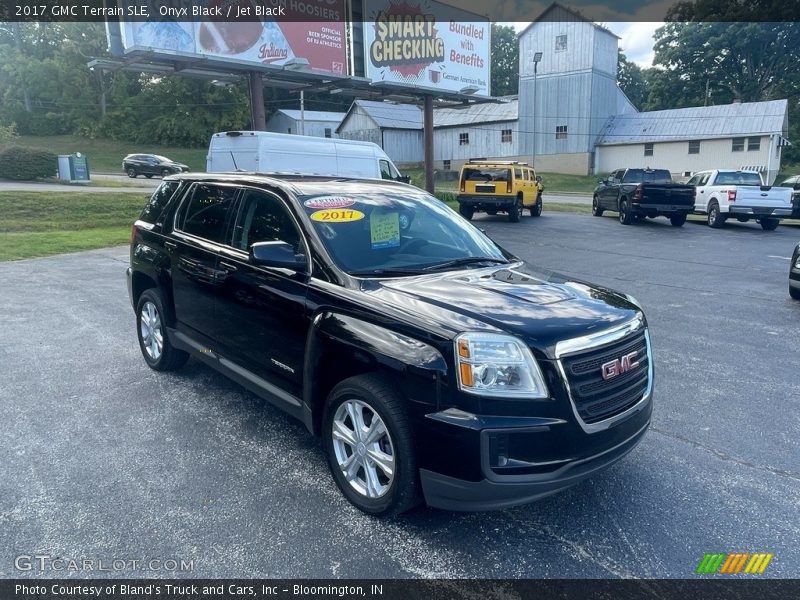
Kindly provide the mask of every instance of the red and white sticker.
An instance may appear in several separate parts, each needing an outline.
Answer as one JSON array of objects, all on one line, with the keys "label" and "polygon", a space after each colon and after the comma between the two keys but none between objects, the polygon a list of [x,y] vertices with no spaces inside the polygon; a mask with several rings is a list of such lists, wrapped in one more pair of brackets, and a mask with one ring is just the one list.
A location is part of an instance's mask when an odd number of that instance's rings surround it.
[{"label": "red and white sticker", "polygon": [[355,204],[355,200],[350,198],[337,196],[322,196],[307,200],[303,203],[305,207],[313,209],[332,209],[349,207]]}]

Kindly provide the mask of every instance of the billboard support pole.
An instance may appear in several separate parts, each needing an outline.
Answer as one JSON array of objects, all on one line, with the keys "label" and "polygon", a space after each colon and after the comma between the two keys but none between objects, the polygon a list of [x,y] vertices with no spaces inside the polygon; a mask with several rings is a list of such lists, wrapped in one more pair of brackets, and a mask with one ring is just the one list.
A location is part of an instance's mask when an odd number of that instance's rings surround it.
[{"label": "billboard support pole", "polygon": [[427,93],[424,97],[424,118],[423,122],[424,142],[425,181],[426,189],[429,193],[434,194],[434,161],[433,110],[433,96]]},{"label": "billboard support pole", "polygon": [[260,72],[252,71],[249,74],[249,94],[251,118],[251,125],[253,130],[260,131],[266,130],[266,125],[264,103],[262,74]]}]

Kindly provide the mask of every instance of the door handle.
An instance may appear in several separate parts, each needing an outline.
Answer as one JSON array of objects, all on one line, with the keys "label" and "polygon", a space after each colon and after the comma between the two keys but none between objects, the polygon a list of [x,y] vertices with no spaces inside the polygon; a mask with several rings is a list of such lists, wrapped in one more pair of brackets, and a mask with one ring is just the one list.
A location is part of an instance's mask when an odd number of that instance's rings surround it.
[{"label": "door handle", "polygon": [[178,245],[174,242],[169,241],[165,241],[164,244],[165,248],[170,251],[176,249]]},{"label": "door handle", "polygon": [[238,270],[238,266],[234,265],[236,264],[229,263],[225,261],[220,261],[219,265],[221,268],[226,270],[230,272],[234,272]]}]

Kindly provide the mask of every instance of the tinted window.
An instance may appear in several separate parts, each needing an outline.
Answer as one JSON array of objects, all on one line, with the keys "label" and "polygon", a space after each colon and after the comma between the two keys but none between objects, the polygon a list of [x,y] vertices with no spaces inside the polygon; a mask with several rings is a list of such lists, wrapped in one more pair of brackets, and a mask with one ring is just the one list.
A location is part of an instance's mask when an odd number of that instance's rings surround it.
[{"label": "tinted window", "polygon": [[234,230],[234,247],[247,252],[254,243],[269,241],[283,241],[292,245],[297,253],[302,251],[301,237],[290,215],[279,199],[264,192],[251,191],[246,194],[245,200]]},{"label": "tinted window", "polygon": [[654,183],[667,184],[672,182],[670,171],[664,170],[655,170],[633,169],[629,169],[624,176],[623,183]]},{"label": "tinted window", "polygon": [[181,228],[185,232],[215,242],[223,242],[226,219],[234,199],[236,188],[209,184],[198,184],[195,188],[191,199],[185,211]]},{"label": "tinted window", "polygon": [[150,223],[156,223],[160,217],[165,207],[170,199],[181,185],[181,181],[165,181],[155,190],[140,216],[140,220]]},{"label": "tinted window", "polygon": [[517,180],[523,179],[522,170],[523,169],[518,168],[516,169],[515,170],[515,175],[514,175]]},{"label": "tinted window", "polygon": [[715,182],[718,185],[736,185],[759,186],[763,185],[759,174],[754,172],[719,172]]},{"label": "tinted window", "polygon": [[508,181],[511,177],[511,170],[503,168],[465,168],[463,174],[464,179],[471,181]]},{"label": "tinted window", "polygon": [[392,179],[392,176],[390,170],[388,161],[384,160],[380,160],[379,162],[381,174],[381,179]]}]

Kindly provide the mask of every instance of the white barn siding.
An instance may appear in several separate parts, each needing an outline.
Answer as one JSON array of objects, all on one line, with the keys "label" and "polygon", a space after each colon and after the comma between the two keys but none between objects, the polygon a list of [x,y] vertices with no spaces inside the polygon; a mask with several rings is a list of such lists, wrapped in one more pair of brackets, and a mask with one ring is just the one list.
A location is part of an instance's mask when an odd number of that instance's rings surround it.
[{"label": "white barn siding", "polygon": [[384,129],[382,132],[382,141],[378,143],[395,164],[400,164],[419,163],[424,160],[423,131],[414,130]]},{"label": "white barn siding", "polygon": [[348,115],[341,124],[338,131],[341,138],[346,139],[362,141],[367,141],[381,145],[381,132],[374,121],[359,107],[355,107]]},{"label": "white barn siding", "polygon": [[745,142],[745,151],[732,152],[732,139],[705,139],[700,141],[700,154],[688,154],[689,141],[655,142],[653,148],[653,156],[644,156],[644,144],[605,145],[597,147],[597,174],[605,174],[615,169],[622,168],[649,167],[667,169],[674,175],[680,175],[685,172],[692,172],[714,169],[734,169],[763,167],[762,174],[768,183],[772,183],[777,175],[780,167],[780,150],[777,146],[777,136],[761,136],[760,151],[747,151]]},{"label": "white barn siding", "polygon": [[[300,121],[280,112],[276,112],[271,116],[266,125],[266,131],[287,134],[300,134],[301,130],[301,126]],[[330,137],[335,138],[339,136],[335,133],[339,123],[331,121],[321,121],[306,118],[304,121],[303,131],[303,135],[319,137],[325,137],[325,130],[330,129]]]},{"label": "white barn siding", "polygon": [[[501,122],[448,127],[434,129],[434,160],[438,162],[443,160],[460,161],[475,157],[498,158],[516,157],[519,153],[516,122],[511,121],[507,122]],[[512,129],[512,141],[504,143],[501,140],[501,132],[505,129]],[[469,145],[460,145],[460,133],[469,133]]]}]

